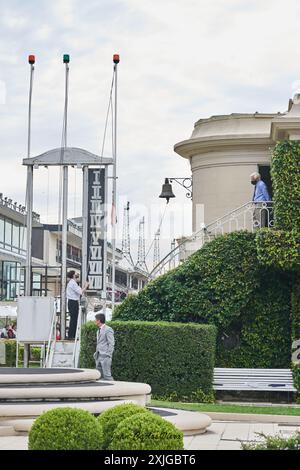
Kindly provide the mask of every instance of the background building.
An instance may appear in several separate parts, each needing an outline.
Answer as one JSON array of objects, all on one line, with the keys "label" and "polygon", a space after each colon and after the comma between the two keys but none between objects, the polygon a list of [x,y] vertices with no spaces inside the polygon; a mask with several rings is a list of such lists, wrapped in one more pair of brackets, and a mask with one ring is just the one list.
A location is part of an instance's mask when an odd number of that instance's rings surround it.
[{"label": "background building", "polygon": [[[26,214],[25,207],[0,194],[0,303],[14,302],[19,295],[24,295],[24,291],[26,256]],[[32,247],[32,295],[60,297],[61,283],[61,226],[57,224],[41,224],[39,214],[33,213]],[[116,301],[120,302],[130,293],[136,292],[143,287],[147,281],[147,274],[128,266],[124,263],[122,250],[116,249]],[[68,220],[67,247],[67,269],[73,269],[80,274],[82,255],[82,225],[81,218]],[[111,267],[112,255],[112,246],[108,242],[108,292],[107,296],[109,301],[111,300],[112,280],[112,271]],[[95,297],[95,292],[90,294]]]}]

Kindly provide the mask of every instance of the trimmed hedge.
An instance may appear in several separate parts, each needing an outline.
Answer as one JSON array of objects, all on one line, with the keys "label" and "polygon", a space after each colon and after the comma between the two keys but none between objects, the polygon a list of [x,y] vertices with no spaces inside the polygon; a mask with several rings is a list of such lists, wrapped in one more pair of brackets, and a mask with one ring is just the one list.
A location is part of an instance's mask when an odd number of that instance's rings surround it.
[{"label": "trimmed hedge", "polygon": [[[113,375],[117,380],[149,383],[152,388],[152,393],[159,397],[167,397],[174,394],[181,399],[191,397],[201,391],[208,394],[212,392],[212,382],[215,357],[216,329],[210,325],[181,324],[162,322],[123,322],[113,321],[108,324],[114,329],[116,342],[112,365]],[[96,335],[97,327],[92,321],[82,326],[80,361],[80,367],[90,368],[95,366],[93,355],[96,348]]]},{"label": "trimmed hedge", "polygon": [[[292,337],[292,341],[300,340],[300,283],[298,279],[294,284],[294,288],[292,293],[291,302],[292,331],[291,333]],[[300,363],[296,362],[292,364],[293,375],[294,381],[294,385],[298,392],[298,400],[300,395]],[[292,354],[295,353],[297,358],[300,357],[300,349],[299,347],[292,350]]]},{"label": "trimmed hedge", "polygon": [[6,364],[0,365],[3,367],[15,367],[16,365],[16,340],[12,339],[0,339],[1,343],[4,343],[5,347],[5,350]]},{"label": "trimmed hedge", "polygon": [[91,414],[84,410],[65,407],[53,409],[42,414],[34,422],[29,434],[29,439],[28,446],[29,450],[102,450],[103,446],[103,431],[101,426],[97,419]]},{"label": "trimmed hedge", "polygon": [[145,413],[143,414],[136,414],[131,417],[127,418],[120,423],[114,433],[112,441],[109,449],[112,450],[184,450],[183,439],[183,433],[176,428],[173,424],[165,420],[159,416],[151,413]]},{"label": "trimmed hedge", "polygon": [[214,324],[218,329],[217,354],[216,367],[244,367],[281,368],[290,367],[291,348],[290,321],[291,288],[289,278],[282,272],[261,265],[258,259],[255,238],[255,234],[244,232],[235,232],[216,238],[191,256],[183,264],[147,285],[137,296],[126,299],[115,311],[114,319],[127,320],[141,320],[156,321],[160,320]]},{"label": "trimmed hedge", "polygon": [[[0,341],[5,343],[6,364],[0,365],[0,367],[15,367],[16,365],[16,340],[14,339],[8,339],[2,338]],[[32,347],[30,350],[31,356],[30,354],[30,359],[37,362],[40,361],[40,356],[41,348],[39,347]],[[24,350],[24,346],[19,346],[18,356],[18,360],[22,362]]]},{"label": "trimmed hedge", "polygon": [[115,431],[117,427],[123,420],[136,414],[150,413],[147,409],[135,404],[127,403],[129,404],[124,404],[118,405],[106,410],[99,415],[98,420],[101,425],[103,430],[104,440],[103,448],[107,449],[111,443]]}]

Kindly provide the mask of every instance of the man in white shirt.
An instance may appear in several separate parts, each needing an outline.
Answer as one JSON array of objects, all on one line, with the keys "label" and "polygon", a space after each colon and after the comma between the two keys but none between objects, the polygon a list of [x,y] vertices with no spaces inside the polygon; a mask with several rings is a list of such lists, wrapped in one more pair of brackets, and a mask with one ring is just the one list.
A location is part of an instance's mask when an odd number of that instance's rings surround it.
[{"label": "man in white shirt", "polygon": [[74,339],[75,337],[77,325],[80,298],[84,293],[88,287],[88,282],[82,290],[76,281],[76,274],[74,270],[68,272],[67,277],[69,280],[67,287],[67,293],[68,308],[70,316],[70,323],[69,328],[68,339]]}]

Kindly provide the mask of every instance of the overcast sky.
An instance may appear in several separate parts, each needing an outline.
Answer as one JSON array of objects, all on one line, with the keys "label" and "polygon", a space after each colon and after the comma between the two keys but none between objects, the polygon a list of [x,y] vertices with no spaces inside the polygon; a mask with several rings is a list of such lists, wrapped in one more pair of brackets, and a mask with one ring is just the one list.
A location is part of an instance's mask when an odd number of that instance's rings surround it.
[{"label": "overcast sky", "polygon": [[[28,86],[29,80],[28,53],[37,57],[33,102],[32,156],[61,145],[64,83],[63,53],[71,54],[68,144],[100,154],[112,72],[112,54],[120,53],[118,100],[118,192],[120,197],[121,223],[123,203],[128,199],[132,205],[132,229],[136,228],[141,214],[146,216],[147,247],[157,227],[165,203],[158,199],[163,179],[168,176],[190,176],[189,163],[173,152],[174,143],[190,137],[195,120],[213,115],[237,112],[274,112],[286,110],[288,100],[300,82],[300,64],[298,50],[300,39],[300,3],[296,0],[148,0],[25,0],[0,0],[1,9],[0,22],[0,61],[1,165],[0,180],[1,192],[24,204],[26,174],[21,162],[26,153]],[[56,222],[58,213],[58,192],[57,175],[54,170],[39,169],[35,174],[35,208],[45,222]],[[175,187],[177,199],[170,202],[163,227],[164,249],[169,245],[169,238],[191,233],[191,204],[180,187]],[[80,215],[80,171],[71,170],[69,216]],[[104,155],[111,156],[109,141]]]}]

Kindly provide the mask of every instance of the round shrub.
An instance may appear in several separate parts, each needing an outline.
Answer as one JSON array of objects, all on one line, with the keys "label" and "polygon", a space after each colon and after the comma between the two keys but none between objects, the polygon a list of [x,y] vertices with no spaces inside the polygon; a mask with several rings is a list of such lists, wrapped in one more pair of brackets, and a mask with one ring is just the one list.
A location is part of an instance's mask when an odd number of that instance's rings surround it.
[{"label": "round shrub", "polygon": [[102,412],[98,419],[103,429],[104,439],[104,443],[103,448],[107,449],[111,442],[113,437],[114,432],[118,426],[123,420],[136,414],[148,413],[150,412],[141,406],[134,404],[121,404],[109,409]]},{"label": "round shrub", "polygon": [[165,420],[159,416],[149,412],[147,413],[137,414],[122,421],[114,432],[112,441],[109,447],[110,450],[184,450],[183,439],[183,433],[176,428],[173,424]]},{"label": "round shrub", "polygon": [[57,408],[46,412],[37,418],[33,425],[29,434],[29,442],[28,446],[29,450],[101,450],[103,447],[103,431],[101,426],[97,419],[91,414],[85,410],[70,408]]}]

